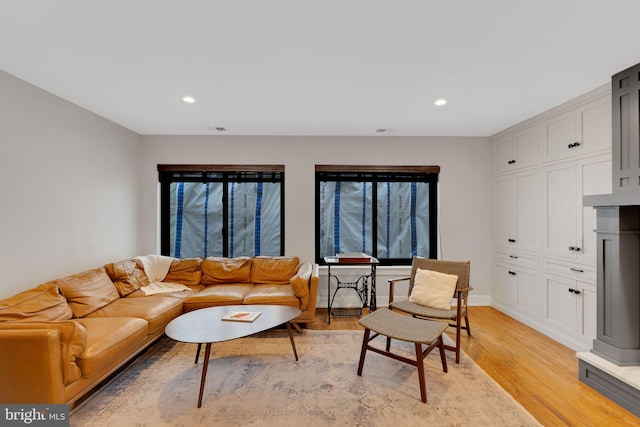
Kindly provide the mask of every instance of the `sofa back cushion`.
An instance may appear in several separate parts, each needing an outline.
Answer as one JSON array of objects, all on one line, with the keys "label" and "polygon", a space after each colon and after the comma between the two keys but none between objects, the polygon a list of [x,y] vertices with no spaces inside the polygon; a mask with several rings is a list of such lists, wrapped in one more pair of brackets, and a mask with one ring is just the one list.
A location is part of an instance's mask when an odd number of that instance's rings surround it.
[{"label": "sofa back cushion", "polygon": [[59,286],[63,294],[67,299],[73,311],[75,317],[83,317],[103,307],[119,298],[119,293],[108,275],[105,268],[103,267],[72,275],[55,281]]},{"label": "sofa back cushion", "polygon": [[299,266],[299,258],[295,257],[261,256],[253,257],[251,269],[251,282],[255,284],[287,284],[296,273]]},{"label": "sofa back cushion", "polygon": [[149,284],[149,280],[144,271],[141,265],[132,259],[107,264],[104,266],[106,271],[117,290],[120,296],[124,297],[141,288],[141,287]]},{"label": "sofa back cushion", "polygon": [[169,270],[163,281],[166,282],[173,282],[191,286],[199,285],[202,279],[202,272],[201,268],[202,258],[196,257],[197,258],[175,259],[171,264]]},{"label": "sofa back cushion", "polygon": [[251,275],[250,277],[252,260],[248,257],[228,258],[207,257],[202,263],[201,266],[203,276],[202,281],[203,285],[250,283]]},{"label": "sofa back cushion", "polygon": [[73,313],[65,297],[61,295],[58,285],[47,283],[32,289],[26,290],[6,299],[0,300],[0,322],[25,321],[33,322],[56,321],[68,320],[72,318]]}]

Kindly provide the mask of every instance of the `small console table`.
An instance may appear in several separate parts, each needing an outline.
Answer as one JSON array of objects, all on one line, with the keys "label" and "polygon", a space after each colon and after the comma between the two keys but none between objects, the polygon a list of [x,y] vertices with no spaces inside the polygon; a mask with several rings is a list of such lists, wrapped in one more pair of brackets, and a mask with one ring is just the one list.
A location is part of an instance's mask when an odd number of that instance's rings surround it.
[{"label": "small console table", "polygon": [[[377,310],[376,297],[376,267],[379,262],[376,258],[363,254],[340,254],[337,256],[330,256],[323,258],[327,267],[328,313],[328,323],[331,324],[332,307],[335,297],[340,289],[352,289],[356,291],[362,303],[359,313],[361,316],[363,308],[369,307],[371,311]],[[367,272],[361,275],[354,280],[348,281],[341,280],[336,274],[332,274],[332,268],[338,266],[346,266],[367,268]],[[333,278],[336,283],[336,288],[332,295],[331,291],[331,283]]]}]

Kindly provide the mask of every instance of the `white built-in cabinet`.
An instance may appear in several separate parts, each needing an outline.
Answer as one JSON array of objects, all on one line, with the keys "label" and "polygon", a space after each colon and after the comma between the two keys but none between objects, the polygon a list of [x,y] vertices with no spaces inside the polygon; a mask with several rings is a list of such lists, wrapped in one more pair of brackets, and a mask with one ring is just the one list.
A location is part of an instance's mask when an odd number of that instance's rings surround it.
[{"label": "white built-in cabinet", "polygon": [[541,161],[546,162],[567,159],[573,159],[611,150],[611,97],[608,95],[591,101],[569,110],[546,118],[541,121],[542,133],[541,147],[542,151]]},{"label": "white built-in cabinet", "polygon": [[611,154],[607,153],[574,161],[568,161],[542,167],[543,221],[543,249],[544,255],[595,265],[597,258],[597,252],[595,228],[596,212],[592,207],[583,207],[582,202],[583,196],[588,195],[611,193],[612,175]]},{"label": "white built-in cabinet", "polygon": [[539,158],[539,126],[535,124],[502,137],[494,142],[492,147],[493,153],[494,168],[495,172],[505,172],[537,165]]},{"label": "white built-in cabinet", "polygon": [[498,176],[494,182],[494,204],[497,208],[494,217],[494,247],[499,248],[508,248],[517,250],[534,251],[538,248],[540,238],[539,225],[539,219],[536,213],[539,209],[538,202],[539,177],[537,169]]},{"label": "white built-in cabinet", "polygon": [[493,246],[493,283],[492,306],[581,352],[589,349],[596,332],[596,211],[582,205],[582,196],[610,193],[612,182],[611,149],[611,100],[609,87],[604,87],[500,133],[492,138],[494,183]]},{"label": "white built-in cabinet", "polygon": [[544,293],[546,297],[544,303],[544,319],[552,337],[567,342],[572,347],[590,348],[592,340],[596,337],[596,328],[597,324],[596,313],[597,308],[596,287],[594,283],[548,274],[544,274]]}]

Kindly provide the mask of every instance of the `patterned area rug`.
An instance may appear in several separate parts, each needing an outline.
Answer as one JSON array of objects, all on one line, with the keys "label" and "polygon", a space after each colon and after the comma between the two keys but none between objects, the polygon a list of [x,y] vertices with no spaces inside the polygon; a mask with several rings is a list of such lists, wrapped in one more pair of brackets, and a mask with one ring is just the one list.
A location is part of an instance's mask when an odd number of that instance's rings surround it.
[{"label": "patterned area rug", "polygon": [[[70,426],[194,426],[205,425],[228,426],[384,426],[535,426],[540,425],[530,414],[467,356],[463,354],[461,364],[455,365],[453,352],[447,352],[449,372],[443,373],[438,350],[431,353],[425,361],[428,403],[421,403],[416,368],[369,351],[366,357],[362,378],[356,374],[362,337],[362,331],[304,331],[303,335],[294,335],[300,360],[296,363],[286,330],[273,330],[251,337],[214,344],[201,408],[196,408],[204,350],[198,364],[194,364],[196,345],[180,343],[165,338],[79,407],[71,413]],[[409,353],[413,347],[394,340],[392,349]],[[384,339],[380,337],[373,341],[384,346]]]}]

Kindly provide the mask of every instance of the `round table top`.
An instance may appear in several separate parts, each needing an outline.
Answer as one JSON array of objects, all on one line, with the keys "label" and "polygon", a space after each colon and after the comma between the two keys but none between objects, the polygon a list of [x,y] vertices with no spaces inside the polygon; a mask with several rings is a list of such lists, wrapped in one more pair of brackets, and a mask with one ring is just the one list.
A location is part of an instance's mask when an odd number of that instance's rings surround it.
[{"label": "round table top", "polygon": [[[165,335],[177,341],[192,343],[206,343],[221,342],[251,335],[280,325],[298,317],[302,313],[299,309],[294,307],[277,305],[233,305],[229,306],[220,306],[195,310],[181,315],[169,322],[165,329]],[[222,320],[223,316],[234,311],[244,311],[259,312],[260,314],[253,322],[231,321]]]}]

